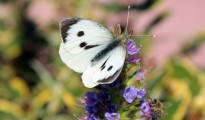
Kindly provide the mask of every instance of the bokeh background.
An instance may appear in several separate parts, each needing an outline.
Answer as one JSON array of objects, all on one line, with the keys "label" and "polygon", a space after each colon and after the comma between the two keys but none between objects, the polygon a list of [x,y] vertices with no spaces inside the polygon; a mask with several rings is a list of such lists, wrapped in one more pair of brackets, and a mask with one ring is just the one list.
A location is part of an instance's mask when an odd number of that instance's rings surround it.
[{"label": "bokeh background", "polygon": [[117,24],[121,24],[122,28],[125,28],[127,12],[127,5],[131,6],[128,30],[133,30],[135,35],[155,35],[155,38],[149,37],[134,37],[138,45],[142,44],[141,56],[142,68],[149,70],[147,77],[147,85],[150,96],[172,104],[172,106],[166,109],[166,114],[164,118],[167,120],[205,120],[205,11],[205,0],[137,0],[58,0],[1,0],[0,3],[0,120],[70,120],[77,119],[73,116],[82,116],[84,111],[82,107],[78,105],[79,101],[78,98],[82,98],[85,92],[92,89],[85,88],[81,82],[80,75],[65,66],[60,59],[58,52],[58,48],[61,41],[58,24],[61,19],[69,17],[82,17],[107,25],[111,30]]}]

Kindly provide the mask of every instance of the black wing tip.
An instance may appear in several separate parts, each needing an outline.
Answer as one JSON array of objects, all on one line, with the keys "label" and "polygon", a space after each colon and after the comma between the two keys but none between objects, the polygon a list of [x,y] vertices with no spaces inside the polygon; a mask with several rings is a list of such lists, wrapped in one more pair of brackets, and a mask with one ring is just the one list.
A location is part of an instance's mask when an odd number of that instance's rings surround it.
[{"label": "black wing tip", "polygon": [[84,18],[66,18],[64,19],[59,22],[59,26],[62,39],[64,43],[66,42],[67,32],[70,28],[70,26],[71,26],[77,23],[83,19]]},{"label": "black wing tip", "polygon": [[59,23],[59,27],[61,27],[68,24],[72,22],[77,22],[83,19],[84,18],[66,18],[62,19]]}]

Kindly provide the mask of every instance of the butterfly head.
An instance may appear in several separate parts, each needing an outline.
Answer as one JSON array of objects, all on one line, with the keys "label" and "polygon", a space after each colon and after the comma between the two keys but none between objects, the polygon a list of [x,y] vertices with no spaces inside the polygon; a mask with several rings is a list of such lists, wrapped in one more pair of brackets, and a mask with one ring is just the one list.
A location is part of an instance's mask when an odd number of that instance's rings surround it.
[{"label": "butterfly head", "polygon": [[126,42],[129,38],[130,39],[133,33],[133,30],[132,30],[128,32],[126,31],[122,33],[121,30],[120,24],[116,25],[115,25],[113,33],[114,33],[114,36],[118,38],[118,40],[122,41],[122,43]]},{"label": "butterfly head", "polygon": [[128,8],[127,21],[125,30],[122,34],[121,31],[121,29],[120,24],[116,25],[115,24],[114,31],[115,32],[113,32],[116,38],[120,40],[120,42],[121,40],[123,44],[125,42],[130,39],[132,39],[130,38],[134,36],[137,37],[157,37],[154,35],[133,35],[133,30],[128,31],[129,18],[130,14],[130,6],[128,6]]}]

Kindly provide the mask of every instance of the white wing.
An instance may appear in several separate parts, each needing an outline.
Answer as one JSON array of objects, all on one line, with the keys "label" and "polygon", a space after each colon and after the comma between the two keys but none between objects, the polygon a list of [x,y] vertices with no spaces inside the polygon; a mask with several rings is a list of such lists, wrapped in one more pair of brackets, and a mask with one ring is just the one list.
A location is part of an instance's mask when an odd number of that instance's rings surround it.
[{"label": "white wing", "polygon": [[63,41],[60,46],[59,51],[60,56],[63,62],[69,67],[75,71],[81,73],[91,64],[91,61],[97,53],[106,47],[109,43],[113,41],[113,34],[105,27],[98,23],[80,18],[72,18],[70,19],[65,19],[60,22],[60,24],[61,36]]},{"label": "white wing", "polygon": [[99,84],[105,84],[112,83],[119,75],[121,71],[124,64],[124,60],[125,60],[126,53],[123,47],[122,46],[118,46],[105,57],[96,63],[96,64],[88,66],[88,68],[83,72],[82,79],[85,86],[91,88],[96,86]]}]

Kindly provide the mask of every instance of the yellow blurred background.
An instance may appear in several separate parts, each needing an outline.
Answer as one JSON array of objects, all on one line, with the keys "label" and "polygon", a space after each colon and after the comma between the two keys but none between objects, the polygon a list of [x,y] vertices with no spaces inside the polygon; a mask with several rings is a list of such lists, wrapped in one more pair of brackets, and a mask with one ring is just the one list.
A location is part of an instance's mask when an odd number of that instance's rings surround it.
[{"label": "yellow blurred background", "polygon": [[84,114],[83,108],[77,105],[81,102],[77,99],[82,97],[86,91],[91,90],[84,87],[80,79],[80,75],[74,72],[63,64],[59,57],[58,50],[61,40],[59,32],[58,24],[61,19],[69,17],[81,17],[95,21],[108,26],[112,30],[115,24],[121,24],[123,30],[125,28],[127,12],[127,5],[131,6],[128,30],[133,30],[135,35],[154,35],[157,37],[136,37],[134,38],[138,45],[142,44],[141,59],[143,69],[152,68],[147,75],[147,84],[150,95],[163,101],[172,103],[172,107],[168,107],[165,111],[169,114],[165,116],[164,120],[205,120],[205,11],[205,0],[199,0],[194,1],[188,0],[182,0],[178,1],[170,0],[78,0],[1,0],[0,3],[0,120],[70,120],[75,119],[75,115],[80,116]]}]

